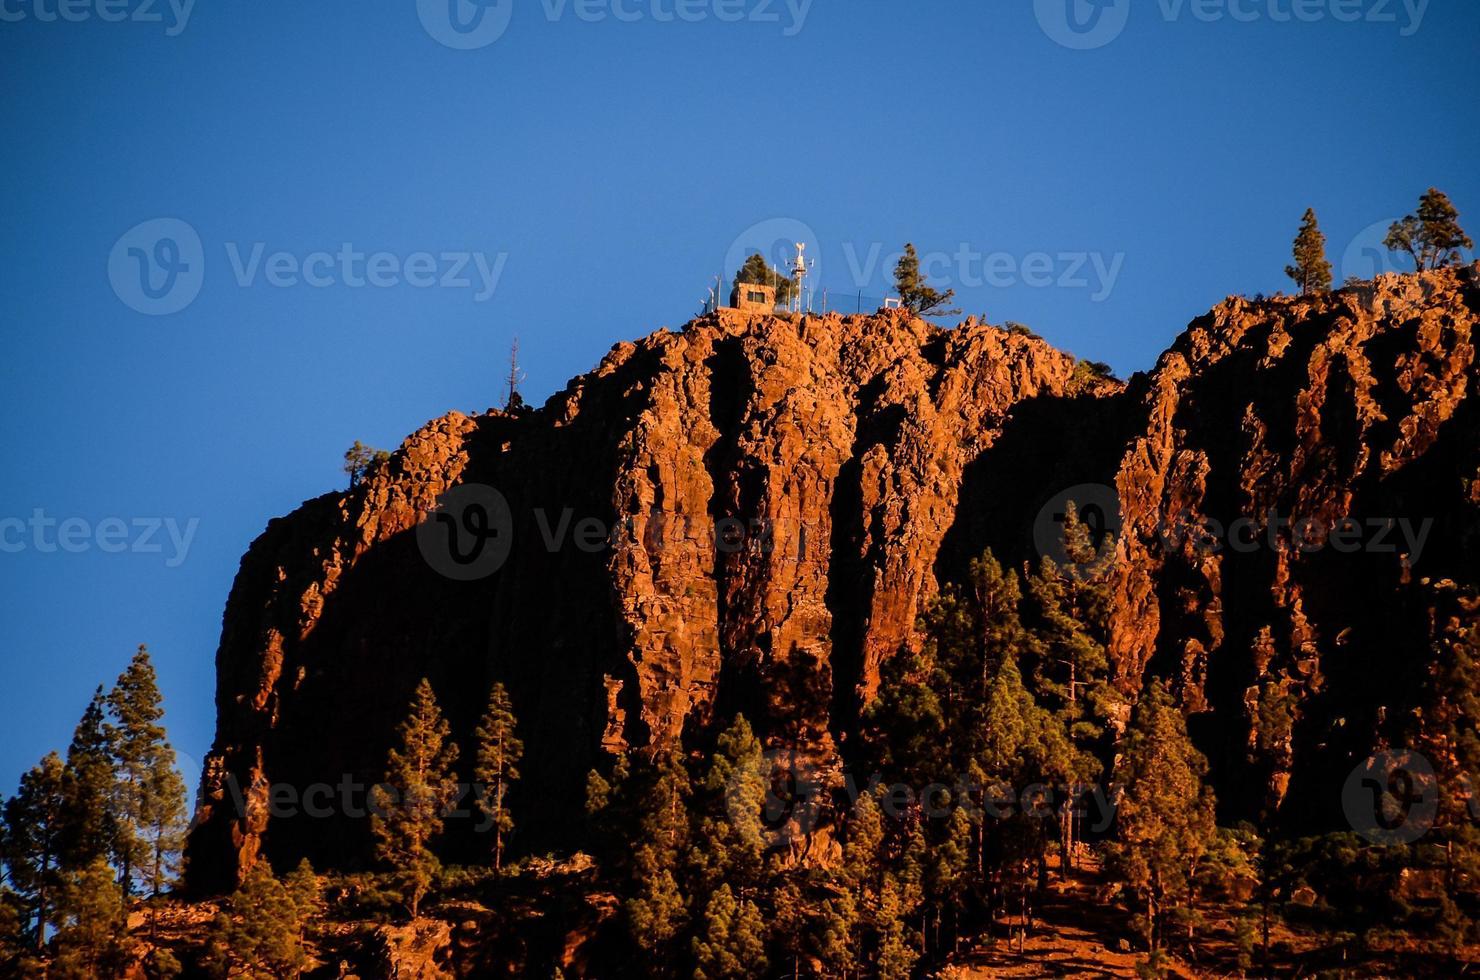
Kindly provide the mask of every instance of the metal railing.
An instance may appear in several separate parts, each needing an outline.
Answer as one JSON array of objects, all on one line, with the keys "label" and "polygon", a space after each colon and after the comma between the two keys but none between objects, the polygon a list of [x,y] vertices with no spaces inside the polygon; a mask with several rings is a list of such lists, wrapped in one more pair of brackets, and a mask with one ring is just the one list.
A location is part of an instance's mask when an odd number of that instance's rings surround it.
[{"label": "metal railing", "polygon": [[[847,315],[872,314],[886,308],[897,308],[901,305],[898,297],[870,294],[861,290],[803,286],[800,295],[775,305],[774,312],[779,315],[797,312],[818,315],[828,313]],[[711,291],[709,298],[705,301],[701,313],[707,314],[728,306],[728,295],[718,300]]]}]

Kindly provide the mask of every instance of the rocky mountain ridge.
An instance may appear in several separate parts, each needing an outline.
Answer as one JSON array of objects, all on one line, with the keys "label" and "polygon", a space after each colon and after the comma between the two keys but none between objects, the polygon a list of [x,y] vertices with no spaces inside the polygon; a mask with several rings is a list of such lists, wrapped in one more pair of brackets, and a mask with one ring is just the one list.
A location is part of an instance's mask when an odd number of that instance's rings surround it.
[{"label": "rocky mountain ridge", "polygon": [[[218,658],[218,737],[206,765],[189,855],[190,884],[204,891],[228,888],[256,857],[350,869],[369,864],[369,827],[355,816],[354,795],[377,778],[415,681],[429,676],[458,739],[467,738],[494,680],[510,687],[528,749],[517,807],[527,847],[559,848],[579,821],[585,774],[602,753],[707,737],[715,723],[743,710],[774,749],[804,754],[822,768],[846,765],[858,711],[878,685],[880,663],[913,642],[920,605],[986,546],[1013,565],[1035,558],[1035,532],[1070,488],[1101,487],[1119,511],[1112,650],[1116,682],[1132,695],[1150,672],[1173,681],[1232,817],[1274,800],[1316,822],[1339,818],[1338,786],[1353,762],[1420,721],[1425,675],[1447,644],[1473,641],[1480,554],[1480,427],[1475,328],[1480,302],[1473,268],[1386,278],[1324,296],[1227,301],[1191,324],[1149,373],[1125,385],[1100,378],[1040,339],[970,321],[951,331],[902,314],[782,318],[723,311],[614,349],[537,411],[446,416],[426,425],[352,491],[324,495],[271,524],[246,554],[226,608]],[[508,559],[484,578],[450,578],[418,530],[449,489],[491,486],[507,505]],[[1420,548],[1340,550],[1280,536],[1281,517],[1333,527],[1338,520],[1430,522]],[[1267,543],[1250,550],[1202,545],[1184,530],[1245,520]],[[274,791],[308,813],[312,787],[323,787],[318,817],[289,816]],[[1289,716],[1288,731],[1255,723],[1276,700]],[[469,842],[454,829],[446,845],[454,853]]]}]

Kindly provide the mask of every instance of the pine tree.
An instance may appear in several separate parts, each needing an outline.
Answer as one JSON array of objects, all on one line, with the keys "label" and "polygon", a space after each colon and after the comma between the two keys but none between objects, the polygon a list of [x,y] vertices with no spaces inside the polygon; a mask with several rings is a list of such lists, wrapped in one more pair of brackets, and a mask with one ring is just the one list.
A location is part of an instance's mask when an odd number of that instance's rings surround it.
[{"label": "pine tree", "polygon": [[[984,728],[982,722],[988,689],[999,665],[1006,660],[1019,660],[1029,647],[1029,636],[1020,619],[1021,588],[1015,572],[1004,569],[989,550],[970,564],[967,582],[963,586],[949,585],[923,615],[921,625],[926,635],[925,656],[931,668],[930,683],[944,724],[944,734],[935,738],[935,758],[929,763],[931,771],[920,774],[926,782],[959,777],[980,754]],[[919,695],[916,701],[928,706],[929,700]]]},{"label": "pine tree", "polygon": [[1037,572],[1027,575],[1033,654],[1032,689],[1036,699],[1054,712],[1071,744],[1069,796],[1061,810],[1060,829],[1061,862],[1065,871],[1071,866],[1077,835],[1072,816],[1082,784],[1095,782],[1103,769],[1097,753],[1103,749],[1107,721],[1123,712],[1123,700],[1109,680],[1108,640],[1113,550],[1094,541],[1086,524],[1080,520],[1074,503],[1066,506],[1063,535],[1065,564],[1061,566],[1048,556],[1041,558]]},{"label": "pine tree", "polygon": [[731,726],[718,737],[710,768],[702,784],[703,800],[694,847],[690,854],[690,865],[696,888],[707,893],[724,881],[743,889],[756,885],[761,874],[766,842],[763,818],[767,789],[762,748],[744,716],[738,714]]},{"label": "pine tree", "polygon": [[1458,222],[1458,212],[1446,194],[1432,187],[1421,198],[1417,214],[1406,216],[1391,225],[1384,243],[1389,250],[1406,252],[1413,258],[1419,272],[1461,262],[1460,249],[1473,248],[1473,242],[1464,232]]},{"label": "pine tree", "polygon": [[508,808],[506,798],[510,785],[521,777],[518,767],[523,755],[523,744],[516,734],[517,723],[509,696],[502,684],[495,684],[491,692],[487,708],[476,733],[478,747],[474,777],[480,785],[479,805],[488,820],[494,836],[494,869],[501,869],[505,837],[513,831],[514,823]]},{"label": "pine tree", "polygon": [[1191,898],[1190,889],[1199,862],[1216,835],[1212,792],[1201,783],[1208,764],[1188,738],[1185,721],[1159,679],[1142,696],[1126,734],[1115,779],[1125,788],[1117,809],[1117,840],[1109,850],[1110,866],[1126,883],[1145,908],[1142,928],[1152,951],[1162,948],[1168,923],[1180,905]]},{"label": "pine tree", "polygon": [[922,276],[918,255],[913,244],[907,243],[895,269],[895,286],[903,306],[916,316],[948,316],[958,314],[960,309],[945,309],[954,296],[954,290],[939,291],[930,286]]},{"label": "pine tree", "polygon": [[5,805],[6,857],[10,883],[22,901],[32,945],[39,950],[45,942],[46,927],[53,922],[61,877],[59,865],[67,803],[63,761],[55,753],[51,753],[22,777],[17,793]]},{"label": "pine tree", "polygon": [[392,457],[389,452],[367,446],[356,440],[344,456],[343,471],[350,477],[350,490],[354,489],[377,467],[384,465]]},{"label": "pine tree", "polygon": [[[947,778],[951,770],[946,719],[935,683],[940,679],[935,670],[935,651],[933,646],[919,653],[902,651],[883,663],[876,697],[863,711],[859,735],[867,749],[871,766],[911,785],[926,785],[938,779]],[[938,604],[927,615],[941,616]],[[952,689],[949,696],[960,694]]]},{"label": "pine tree", "polygon": [[1408,215],[1395,222],[1390,226],[1383,245],[1391,251],[1408,253],[1413,259],[1418,271],[1423,271],[1427,268],[1428,256],[1423,240],[1423,231],[1421,223],[1415,215]]},{"label": "pine tree", "polygon": [[275,877],[265,861],[259,861],[249,869],[239,890],[227,899],[212,925],[206,958],[208,970],[216,977],[244,977],[278,978],[299,976],[309,960],[302,941],[306,918],[302,894],[297,895]]},{"label": "pine tree", "polygon": [[662,859],[656,848],[643,844],[635,856],[636,869],[641,873],[636,894],[625,905],[632,937],[643,952],[652,958],[655,970],[663,973],[671,956],[670,945],[683,929],[686,921],[686,904],[671,862]]},{"label": "pine tree", "polygon": [[933,851],[926,879],[926,892],[935,914],[937,941],[939,947],[940,918],[946,909],[952,912],[952,935],[958,931],[960,911],[967,901],[971,882],[971,856],[975,829],[966,809],[958,806],[953,809],[944,829],[944,835]]},{"label": "pine tree", "polygon": [[825,975],[847,976],[858,967],[857,951],[859,946],[859,911],[853,893],[843,892],[823,901],[818,908],[814,926],[813,949]]},{"label": "pine tree", "polygon": [[441,713],[429,681],[424,677],[415,690],[408,718],[399,728],[400,748],[390,750],[385,782],[372,791],[372,831],[376,840],[377,858],[394,869],[412,919],[418,917],[420,905],[441,865],[429,845],[442,831],[446,811],[458,792],[453,767],[458,757],[458,748],[449,738],[450,730]]},{"label": "pine tree", "polygon": [[304,857],[295,869],[282,882],[287,895],[294,908],[296,921],[299,928],[299,939],[301,944],[308,924],[318,913],[322,899],[322,886],[319,878],[308,859]]},{"label": "pine tree", "polygon": [[1315,212],[1309,207],[1304,214],[1301,225],[1293,245],[1294,264],[1286,267],[1286,273],[1299,287],[1302,294],[1327,291],[1332,287],[1331,266],[1325,256],[1326,237],[1319,229]]},{"label": "pine tree", "polygon": [[846,824],[847,837],[843,846],[842,881],[858,904],[861,915],[870,916],[877,910],[882,883],[882,871],[880,858],[885,836],[882,811],[871,793],[862,793],[859,797]]},{"label": "pine tree", "polygon": [[608,779],[596,770],[590,770],[587,777],[585,810],[592,843],[597,854],[613,865],[618,865],[627,854],[627,834],[637,821],[629,791],[630,765],[627,754],[623,753],[617,756]]},{"label": "pine tree", "polygon": [[796,282],[769,264],[762,254],[757,252],[748,256],[736,274],[733,285],[737,288],[745,284],[774,286],[776,290],[776,303],[785,304],[795,294]]},{"label": "pine tree", "polygon": [[664,752],[651,762],[641,775],[639,790],[639,817],[635,840],[641,842],[633,853],[630,871],[634,894],[625,905],[631,937],[643,952],[652,958],[654,969],[661,974],[670,968],[674,942],[687,924],[687,903],[679,882],[679,856],[689,849],[689,835],[687,801],[693,793],[688,774],[676,752]]},{"label": "pine tree", "polygon": [[115,857],[125,898],[131,895],[136,877],[156,897],[176,874],[186,826],[185,785],[175,766],[175,754],[160,723],[163,715],[157,678],[146,647],[142,644],[106,699],[115,721],[106,729],[117,768]]},{"label": "pine tree", "polygon": [[177,880],[182,868],[182,859],[188,825],[185,783],[176,766],[176,756],[171,746],[162,743],[149,774],[146,786],[143,833],[147,849],[144,863],[140,868],[140,877],[148,893],[156,898]]},{"label": "pine tree", "polygon": [[906,921],[910,911],[902,893],[891,875],[886,875],[877,916],[880,934],[876,964],[880,980],[909,980],[919,956],[914,948]]},{"label": "pine tree", "polygon": [[102,688],[98,687],[76,728],[67,755],[64,774],[67,811],[62,843],[62,862],[71,869],[87,868],[98,857],[107,857],[115,851],[115,822],[112,808],[118,797],[117,779],[106,723],[106,701]]},{"label": "pine tree", "polygon": [[1430,268],[1437,268],[1458,263],[1462,260],[1459,250],[1473,248],[1475,243],[1464,233],[1458,222],[1458,212],[1446,194],[1432,187],[1422,196],[1417,214],[1422,230],[1424,243],[1431,255]]},{"label": "pine tree", "polygon": [[[26,976],[41,975],[40,963],[31,962],[31,941],[26,925],[25,905],[20,896],[7,887],[0,886],[0,976]],[[0,857],[4,857],[5,851],[0,848]]]},{"label": "pine tree", "polygon": [[64,879],[57,910],[53,960],[48,976],[80,980],[119,975],[128,951],[125,899],[105,858],[99,856],[81,870],[68,872]]},{"label": "pine tree", "polygon": [[[1061,725],[1048,711],[1039,706],[1024,686],[1015,659],[1006,657],[998,666],[988,692],[984,726],[987,733],[978,762],[990,785],[998,786],[1008,798],[1016,798],[1018,789],[1035,784],[1052,785],[1064,781],[1073,770],[1073,753]],[[1031,894],[1041,880],[1049,840],[1047,820],[1015,808],[1007,820],[1000,822],[991,905],[1014,895],[1026,925],[1032,914]]]},{"label": "pine tree", "polygon": [[928,881],[930,870],[930,850],[926,840],[923,816],[917,809],[904,818],[901,832],[896,834],[896,855],[891,862],[893,879],[897,884],[900,901],[899,915],[905,921],[918,924],[919,953],[923,956],[926,951],[928,909],[926,905]]},{"label": "pine tree", "polygon": [[695,963],[694,977],[698,980],[735,980],[764,974],[768,966],[766,955],[766,930],[758,906],[747,900],[737,900],[728,884],[722,884],[713,892],[705,906],[699,934],[692,941]]}]

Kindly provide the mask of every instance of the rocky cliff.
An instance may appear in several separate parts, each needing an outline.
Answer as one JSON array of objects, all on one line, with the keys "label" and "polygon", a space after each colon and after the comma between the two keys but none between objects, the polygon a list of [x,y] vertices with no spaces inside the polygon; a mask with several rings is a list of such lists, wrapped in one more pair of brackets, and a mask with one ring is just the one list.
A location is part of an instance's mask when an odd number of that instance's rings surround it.
[{"label": "rocky cliff", "polygon": [[[1150,373],[1126,387],[1096,377],[1041,340],[970,321],[949,331],[893,311],[867,317],[758,318],[727,310],[613,349],[598,367],[536,410],[434,420],[350,491],[323,496],[271,524],[246,554],[225,612],[218,662],[218,726],[188,856],[194,886],[226,888],[256,856],[350,868],[366,864],[370,831],[360,809],[418,678],[428,676],[464,745],[493,681],[509,686],[528,746],[517,808],[527,845],[559,846],[579,818],[585,774],[603,751],[705,737],[715,723],[743,709],[773,747],[797,749],[825,767],[846,759],[858,709],[879,683],[879,663],[914,641],[919,606],[986,546],[1014,564],[1034,557],[1034,532],[1067,488],[1098,485],[1121,499],[1113,649],[1117,681],[1133,693],[1149,671],[1172,679],[1210,756],[1226,809],[1238,814],[1264,801],[1325,800],[1350,766],[1417,711],[1428,666],[1475,621],[1480,545],[1480,424],[1474,344],[1480,297],[1470,269],[1394,278],[1312,299],[1230,300],[1191,325]],[[495,488],[493,530],[508,556],[477,577],[444,560],[427,518],[448,490],[471,485]],[[1353,551],[1343,517],[1364,529],[1395,521],[1382,541],[1366,529]],[[1399,520],[1428,530],[1419,546],[1403,535]],[[1300,521],[1338,531],[1337,547]],[[455,830],[448,848],[470,846]]]}]

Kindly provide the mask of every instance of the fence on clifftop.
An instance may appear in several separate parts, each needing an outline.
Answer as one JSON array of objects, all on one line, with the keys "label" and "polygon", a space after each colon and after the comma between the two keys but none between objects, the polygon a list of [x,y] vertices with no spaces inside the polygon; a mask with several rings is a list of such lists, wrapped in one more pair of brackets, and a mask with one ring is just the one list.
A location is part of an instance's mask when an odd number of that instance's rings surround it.
[{"label": "fence on clifftop", "polygon": [[[860,290],[804,287],[800,298],[794,298],[788,303],[777,303],[772,311],[779,315],[798,311],[809,314],[833,313],[842,315],[871,314],[883,309],[900,307],[900,299],[895,296],[870,295]],[[728,306],[728,295],[717,298],[712,289],[700,313],[707,314]]]}]

